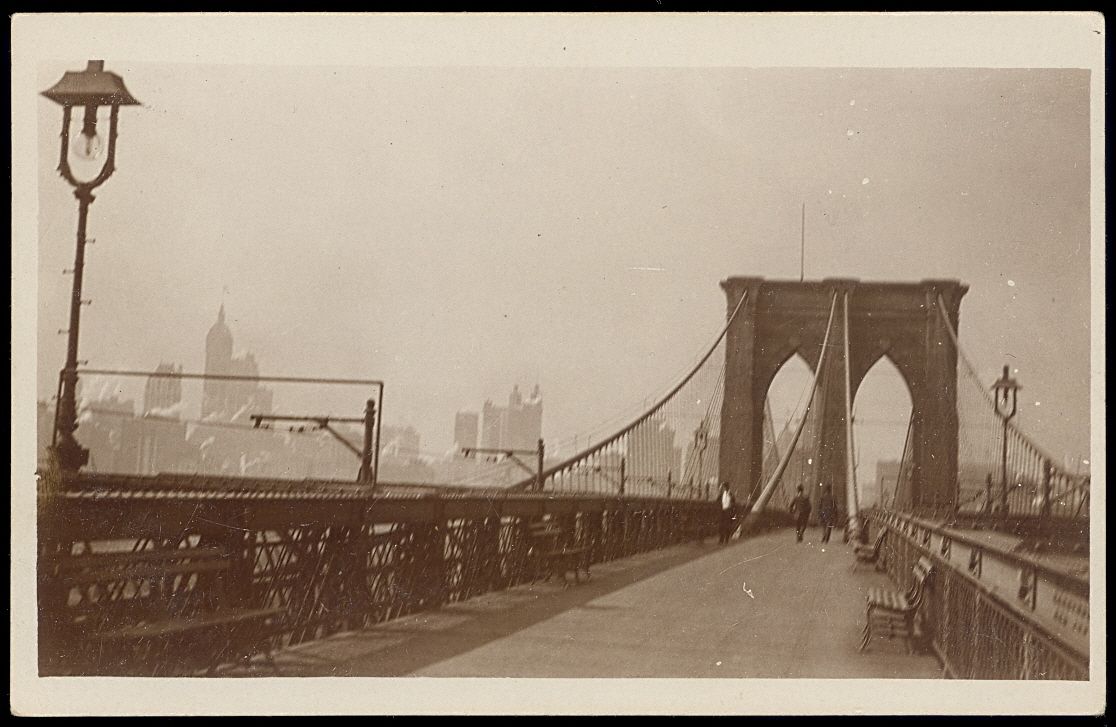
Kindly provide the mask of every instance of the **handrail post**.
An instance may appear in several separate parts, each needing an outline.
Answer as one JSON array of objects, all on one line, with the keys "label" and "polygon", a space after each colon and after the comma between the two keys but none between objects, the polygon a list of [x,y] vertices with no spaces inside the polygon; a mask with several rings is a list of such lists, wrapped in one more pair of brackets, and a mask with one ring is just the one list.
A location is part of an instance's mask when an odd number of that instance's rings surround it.
[{"label": "handrail post", "polygon": [[360,472],[358,476],[359,482],[363,484],[374,483],[372,464],[373,454],[373,435],[376,416],[376,406],[375,399],[367,399],[364,420],[364,433]]},{"label": "handrail post", "polygon": [[544,467],[545,449],[544,440],[540,437],[537,442],[537,471],[535,489],[540,492],[543,490],[543,477]]},{"label": "handrail post", "polygon": [[378,482],[380,458],[381,432],[382,428],[381,424],[383,413],[383,406],[384,384],[379,382],[377,388],[377,394],[376,421],[372,463],[373,473],[373,485],[375,486]]}]

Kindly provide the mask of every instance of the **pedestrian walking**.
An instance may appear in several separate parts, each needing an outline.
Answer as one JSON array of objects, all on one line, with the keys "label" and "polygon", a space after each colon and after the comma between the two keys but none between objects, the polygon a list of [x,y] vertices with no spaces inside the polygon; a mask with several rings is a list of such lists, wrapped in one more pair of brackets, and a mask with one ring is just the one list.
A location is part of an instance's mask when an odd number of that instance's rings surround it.
[{"label": "pedestrian walking", "polygon": [[819,483],[822,489],[821,495],[819,499],[819,519],[823,528],[823,533],[821,541],[825,543],[829,542],[831,533],[836,521],[837,511],[836,502],[832,494],[831,486]]},{"label": "pedestrian walking", "polygon": [[727,482],[723,482],[721,486],[720,501],[720,516],[719,539],[719,544],[726,544],[729,540],[734,529],[735,521],[736,502]]},{"label": "pedestrian walking", "polygon": [[795,515],[796,527],[796,542],[802,542],[804,534],[812,508],[809,497],[805,495],[803,486],[799,485],[797,488],[797,494],[790,504],[790,512]]}]

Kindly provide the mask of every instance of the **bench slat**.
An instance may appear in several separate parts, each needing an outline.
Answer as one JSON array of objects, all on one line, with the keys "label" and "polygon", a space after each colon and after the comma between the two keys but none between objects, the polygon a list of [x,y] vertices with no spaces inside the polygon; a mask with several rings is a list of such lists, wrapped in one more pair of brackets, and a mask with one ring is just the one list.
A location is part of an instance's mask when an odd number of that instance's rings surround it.
[{"label": "bench slat", "polygon": [[873,588],[869,590],[867,600],[870,609],[881,609],[904,615],[915,612],[921,603],[923,590],[932,571],[932,565],[924,563],[922,558],[911,571],[915,581],[905,595],[892,590],[880,588]]},{"label": "bench slat", "polygon": [[528,532],[532,542],[532,547],[550,574],[555,574],[560,568],[564,582],[566,572],[574,570],[575,578],[579,578],[579,570],[584,570],[589,577],[589,565],[583,561],[590,548],[586,546],[560,545],[567,532],[558,523],[548,521],[529,525]]},{"label": "bench slat", "polygon": [[227,559],[220,561],[205,561],[165,565],[156,563],[137,563],[125,568],[102,568],[94,570],[65,574],[62,578],[67,585],[83,585],[93,583],[106,583],[130,580],[149,580],[163,577],[187,574],[217,572],[229,569],[231,565]]},{"label": "bench slat", "polygon": [[132,551],[97,553],[64,557],[60,564],[63,571],[90,567],[126,565],[133,563],[181,560],[203,560],[227,557],[222,549],[214,547],[200,548]]},{"label": "bench slat", "polygon": [[90,636],[102,641],[134,640],[149,638],[160,638],[218,626],[231,625],[265,619],[282,613],[283,608],[268,608],[247,610],[219,611],[209,615],[136,624],[121,628],[95,633]]},{"label": "bench slat", "polygon": [[888,637],[899,636],[907,640],[908,653],[912,650],[916,631],[915,621],[917,613],[921,606],[926,585],[933,571],[933,562],[923,556],[912,568],[913,583],[904,595],[893,590],[880,588],[870,588],[867,598],[867,620],[859,648],[862,652],[871,640],[873,635],[880,635]]},{"label": "bench slat", "polygon": [[877,536],[873,544],[869,546],[863,544],[855,546],[854,553],[858,561],[864,561],[871,562],[875,561],[878,557],[887,532],[887,528],[883,528]]}]

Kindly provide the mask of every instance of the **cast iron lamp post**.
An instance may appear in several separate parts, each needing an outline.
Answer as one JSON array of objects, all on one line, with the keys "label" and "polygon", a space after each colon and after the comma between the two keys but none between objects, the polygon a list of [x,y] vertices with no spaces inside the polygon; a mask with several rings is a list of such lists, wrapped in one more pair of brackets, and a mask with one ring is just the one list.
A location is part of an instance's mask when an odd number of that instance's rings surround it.
[{"label": "cast iron lamp post", "polygon": [[[92,192],[107,180],[115,170],[114,164],[119,106],[140,104],[127,90],[120,76],[104,70],[104,61],[90,60],[85,71],[67,71],[60,81],[41,94],[63,107],[60,156],[58,170],[61,175],[74,189],[74,194],[79,202],[79,209],[66,363],[62,373],[58,410],[55,447],[61,470],[75,471],[88,462],[89,452],[77,442],[74,433],[77,428],[76,397],[80,314],[88,208],[95,198]],[[106,158],[98,174],[88,181],[79,180],[72,171],[69,158],[71,151],[79,158],[92,161],[100,157],[105,145],[97,130],[98,110],[102,106],[110,107]],[[80,130],[74,137],[71,150],[70,130],[72,113],[75,106],[84,109]]]},{"label": "cast iron lamp post", "polygon": [[1008,481],[1007,466],[1008,430],[1009,422],[1017,414],[1017,395],[1021,387],[1015,379],[1009,376],[1009,367],[1005,364],[1001,378],[991,386],[994,393],[994,403],[996,412],[1002,420],[1003,427],[1001,473],[1001,510],[1003,515],[1007,516],[1008,506]]}]

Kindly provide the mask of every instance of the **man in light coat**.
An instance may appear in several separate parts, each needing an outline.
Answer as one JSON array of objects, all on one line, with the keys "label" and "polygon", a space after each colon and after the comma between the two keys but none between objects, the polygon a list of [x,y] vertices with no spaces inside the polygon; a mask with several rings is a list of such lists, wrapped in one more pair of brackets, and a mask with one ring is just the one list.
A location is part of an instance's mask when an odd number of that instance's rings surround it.
[{"label": "man in light coat", "polygon": [[726,544],[729,540],[734,530],[736,509],[736,502],[727,482],[722,482],[719,498],[720,510],[719,533],[719,544]]}]

